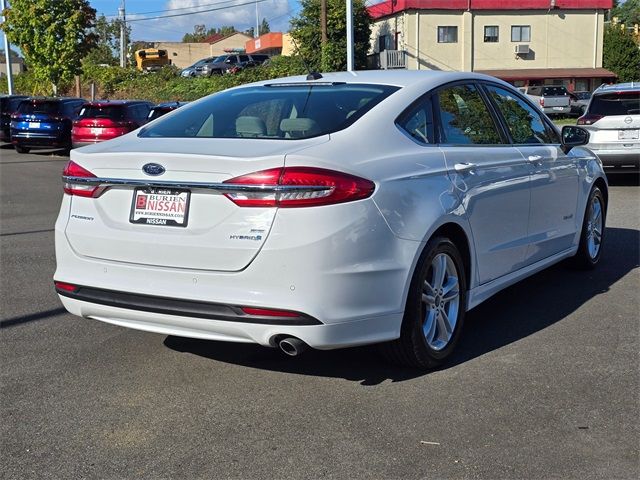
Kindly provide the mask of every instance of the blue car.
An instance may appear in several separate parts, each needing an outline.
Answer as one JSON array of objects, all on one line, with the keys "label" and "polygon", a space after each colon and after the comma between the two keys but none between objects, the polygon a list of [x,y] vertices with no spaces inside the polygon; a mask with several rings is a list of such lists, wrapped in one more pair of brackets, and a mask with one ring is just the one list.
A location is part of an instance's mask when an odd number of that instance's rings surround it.
[{"label": "blue car", "polygon": [[10,131],[11,142],[18,153],[27,153],[33,148],[58,148],[67,150],[71,148],[71,134],[72,122],[78,113],[85,100],[80,98],[33,98],[22,102],[11,118]]}]

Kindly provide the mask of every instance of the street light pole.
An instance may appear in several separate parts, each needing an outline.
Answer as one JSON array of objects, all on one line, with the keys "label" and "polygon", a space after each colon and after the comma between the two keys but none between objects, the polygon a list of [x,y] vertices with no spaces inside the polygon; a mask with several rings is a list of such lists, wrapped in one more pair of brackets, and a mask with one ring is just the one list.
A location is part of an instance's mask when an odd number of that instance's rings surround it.
[{"label": "street light pole", "polygon": [[259,23],[258,4],[258,0],[256,0],[255,4],[256,22],[256,29],[254,33],[254,38],[258,38],[260,36],[259,29],[260,24]]},{"label": "street light pole", "polygon": [[354,40],[353,17],[353,0],[346,0],[346,4],[347,40],[347,71],[350,72],[354,70]]},{"label": "street light pole", "polygon": [[119,9],[119,17],[121,21],[120,38],[120,65],[122,68],[126,67],[125,37],[126,26],[125,5],[125,0],[121,0],[121,5]]},{"label": "street light pole", "polygon": [[[13,84],[11,64],[11,52],[9,42],[7,37],[6,32],[3,32],[4,38],[4,45],[7,77],[8,92],[11,96],[13,93]],[[0,11],[4,11],[6,7],[5,0],[0,0]],[[2,16],[3,24],[5,20],[4,16]]]}]

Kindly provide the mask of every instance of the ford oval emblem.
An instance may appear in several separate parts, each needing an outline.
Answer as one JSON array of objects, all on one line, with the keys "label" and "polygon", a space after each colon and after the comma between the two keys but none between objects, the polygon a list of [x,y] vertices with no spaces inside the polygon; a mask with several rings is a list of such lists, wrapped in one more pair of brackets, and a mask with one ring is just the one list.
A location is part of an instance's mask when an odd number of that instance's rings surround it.
[{"label": "ford oval emblem", "polygon": [[628,124],[632,123],[632,117],[626,117],[624,120],[625,123]]},{"label": "ford oval emblem", "polygon": [[164,167],[162,165],[155,163],[147,163],[149,164],[145,164],[142,168],[143,172],[147,174],[147,175],[156,176],[162,175],[166,171]]}]

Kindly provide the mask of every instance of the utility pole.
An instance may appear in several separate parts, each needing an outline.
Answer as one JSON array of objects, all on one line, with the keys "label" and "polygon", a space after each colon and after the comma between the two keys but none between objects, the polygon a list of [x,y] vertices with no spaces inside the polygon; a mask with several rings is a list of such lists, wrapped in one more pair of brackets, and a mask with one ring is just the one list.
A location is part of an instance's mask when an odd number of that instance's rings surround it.
[{"label": "utility pole", "polygon": [[[13,84],[11,64],[11,52],[9,42],[7,37],[6,32],[3,32],[4,38],[4,45],[6,65],[8,92],[11,96],[13,93]],[[0,11],[4,11],[5,7],[5,0],[0,0]],[[2,17],[3,24],[5,20],[4,15]]]},{"label": "utility pole", "polygon": [[256,0],[255,4],[256,20],[256,28],[254,34],[254,38],[258,38],[260,36],[259,29],[259,21],[258,4],[258,0]]},{"label": "utility pole", "polygon": [[126,51],[125,47],[126,27],[125,2],[125,0],[121,0],[121,5],[119,9],[119,17],[121,21],[120,40],[120,66],[124,68],[126,65]]},{"label": "utility pole", "polygon": [[352,0],[346,0],[346,5],[347,39],[347,71],[351,73],[354,69],[354,39],[353,16],[353,4]]}]

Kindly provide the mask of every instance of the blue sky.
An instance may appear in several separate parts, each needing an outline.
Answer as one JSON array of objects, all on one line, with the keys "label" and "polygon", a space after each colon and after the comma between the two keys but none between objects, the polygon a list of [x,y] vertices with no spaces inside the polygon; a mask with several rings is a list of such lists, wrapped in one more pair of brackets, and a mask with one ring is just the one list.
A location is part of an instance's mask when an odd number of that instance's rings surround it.
[{"label": "blue sky", "polygon": [[[184,15],[130,23],[134,40],[148,40],[180,41],[185,33],[192,32],[195,24],[204,24],[208,27],[219,27],[223,25],[233,25],[239,30],[245,30],[255,25],[256,13],[256,4],[251,0],[126,0],[126,11],[128,20],[145,17],[154,17],[187,13],[192,11],[205,10],[213,8],[220,8],[220,10],[189,15]],[[258,15],[260,19],[266,18],[270,25],[272,31],[287,31],[290,17],[299,11],[299,0],[261,0],[258,4]],[[88,0],[98,13],[113,17],[117,16],[120,0]],[[138,13],[154,12],[171,9],[182,9],[168,12],[140,15],[134,15]]]}]

